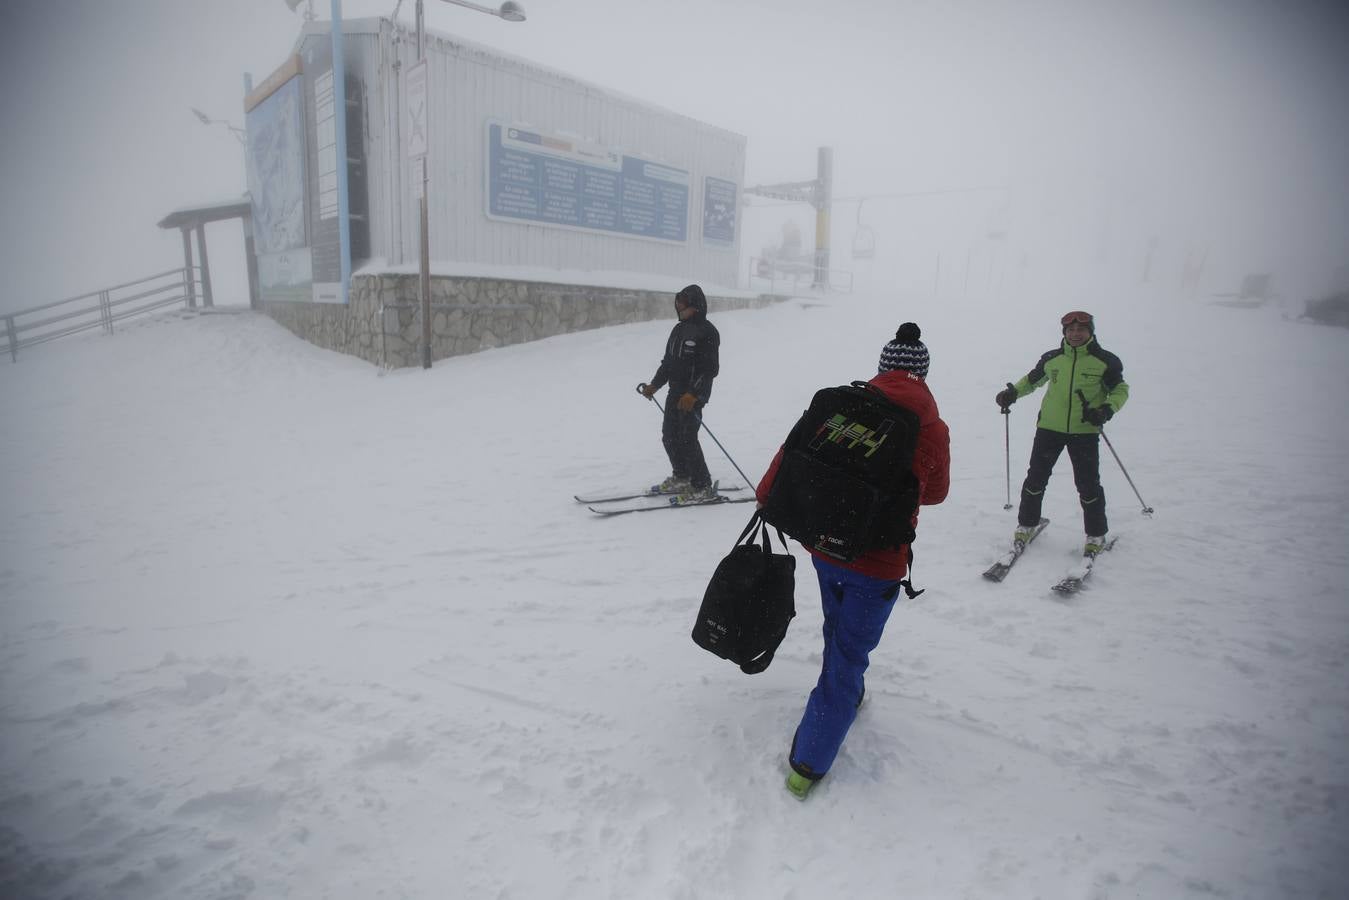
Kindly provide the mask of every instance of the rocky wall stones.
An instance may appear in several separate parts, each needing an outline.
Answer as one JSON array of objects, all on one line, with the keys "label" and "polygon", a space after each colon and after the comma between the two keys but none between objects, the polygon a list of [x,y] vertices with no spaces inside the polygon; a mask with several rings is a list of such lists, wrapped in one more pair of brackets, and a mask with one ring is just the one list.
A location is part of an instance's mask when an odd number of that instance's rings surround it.
[{"label": "rocky wall stones", "polygon": [[[670,293],[489,278],[433,277],[431,285],[432,358],[439,359],[594,328],[672,317]],[[421,330],[419,276],[389,273],[353,277],[348,305],[268,302],[263,305],[268,314],[295,334],[319,346],[349,354],[389,368],[421,365]],[[710,312],[760,307],[785,299],[772,294],[748,298],[708,297]]]}]

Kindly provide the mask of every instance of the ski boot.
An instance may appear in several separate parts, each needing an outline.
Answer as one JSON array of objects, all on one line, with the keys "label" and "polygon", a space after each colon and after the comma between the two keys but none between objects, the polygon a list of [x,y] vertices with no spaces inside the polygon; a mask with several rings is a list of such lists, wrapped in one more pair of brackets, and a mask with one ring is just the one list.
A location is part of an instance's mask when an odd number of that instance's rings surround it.
[{"label": "ski boot", "polygon": [[677,494],[671,499],[671,503],[677,505],[696,503],[705,503],[715,500],[720,496],[718,492],[718,481],[703,487],[694,487],[690,486],[688,490]]},{"label": "ski boot", "polygon": [[686,477],[679,477],[672,475],[657,484],[652,486],[649,491],[653,494],[677,494],[691,490],[692,486],[691,481]]},{"label": "ski boot", "polygon": [[810,779],[792,770],[789,774],[786,780],[786,786],[788,790],[796,799],[804,801],[817,782],[817,780]]}]

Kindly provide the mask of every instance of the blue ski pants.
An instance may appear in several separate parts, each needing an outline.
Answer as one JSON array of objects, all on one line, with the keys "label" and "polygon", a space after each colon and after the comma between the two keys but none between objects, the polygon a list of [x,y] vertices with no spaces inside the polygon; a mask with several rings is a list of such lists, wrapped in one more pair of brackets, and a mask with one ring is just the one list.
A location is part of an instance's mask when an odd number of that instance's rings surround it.
[{"label": "blue ski pants", "polygon": [[855,716],[863,694],[863,677],[869,663],[869,654],[879,643],[901,586],[899,581],[871,578],[812,556],[820,585],[823,611],[823,665],[817,684],[811,693],[793,740],[790,759],[793,769],[809,778],[821,778],[831,767]]}]

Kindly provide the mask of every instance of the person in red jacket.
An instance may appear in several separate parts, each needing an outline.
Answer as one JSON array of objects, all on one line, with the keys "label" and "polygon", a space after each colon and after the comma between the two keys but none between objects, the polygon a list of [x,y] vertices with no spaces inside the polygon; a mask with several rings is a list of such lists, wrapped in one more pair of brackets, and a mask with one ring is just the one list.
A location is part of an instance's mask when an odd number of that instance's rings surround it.
[{"label": "person in red jacket", "polygon": [[[820,586],[823,612],[823,661],[820,675],[792,740],[787,788],[800,799],[829,771],[860,706],[864,692],[864,674],[897,599],[911,556],[908,544],[897,548],[872,550],[846,563],[811,551]],[[920,427],[911,469],[919,484],[920,505],[940,504],[949,491],[949,431],[925,382],[930,358],[917,324],[905,323],[881,352],[877,375],[870,382],[892,401],[918,414]],[[781,448],[755,491],[760,504],[766,502],[783,456]],[[918,513],[915,509],[912,523],[916,528]]]}]

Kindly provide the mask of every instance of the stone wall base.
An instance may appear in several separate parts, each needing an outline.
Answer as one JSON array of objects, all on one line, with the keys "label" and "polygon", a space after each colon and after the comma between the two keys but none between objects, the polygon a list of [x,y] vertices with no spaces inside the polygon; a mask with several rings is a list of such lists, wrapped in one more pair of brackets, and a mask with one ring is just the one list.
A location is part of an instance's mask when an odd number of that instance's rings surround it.
[{"label": "stone wall base", "polygon": [[[673,293],[475,277],[438,276],[431,279],[432,360],[436,360],[587,329],[673,317]],[[263,304],[266,313],[297,335],[323,348],[350,354],[384,367],[396,368],[422,365],[419,276],[408,274],[354,275],[348,305],[269,301]],[[762,307],[785,298],[772,295],[737,298],[708,296],[709,312]]]}]

